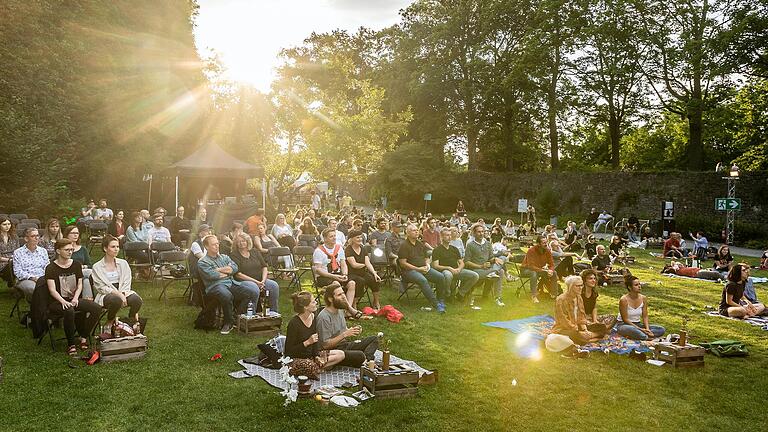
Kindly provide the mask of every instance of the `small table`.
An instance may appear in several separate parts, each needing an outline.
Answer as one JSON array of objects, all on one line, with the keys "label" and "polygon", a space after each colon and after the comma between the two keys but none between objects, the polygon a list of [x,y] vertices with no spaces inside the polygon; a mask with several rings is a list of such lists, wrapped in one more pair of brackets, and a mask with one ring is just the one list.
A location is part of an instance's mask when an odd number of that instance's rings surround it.
[{"label": "small table", "polygon": [[271,337],[276,336],[279,334],[282,323],[282,316],[278,313],[270,313],[269,315],[265,316],[258,314],[249,317],[244,314],[239,314],[237,322],[237,328],[240,333],[252,336],[264,336]]},{"label": "small table", "polygon": [[659,360],[669,363],[674,367],[704,367],[704,359],[705,349],[700,346],[692,344],[687,344],[683,346],[668,342],[661,342],[655,345],[654,357]]}]

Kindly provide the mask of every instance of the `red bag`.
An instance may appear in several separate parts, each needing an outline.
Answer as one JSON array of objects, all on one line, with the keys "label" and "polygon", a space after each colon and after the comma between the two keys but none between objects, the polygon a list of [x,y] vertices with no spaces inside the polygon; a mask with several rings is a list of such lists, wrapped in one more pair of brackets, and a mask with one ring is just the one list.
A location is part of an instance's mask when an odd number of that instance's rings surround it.
[{"label": "red bag", "polygon": [[404,316],[401,312],[396,309],[391,305],[387,305],[379,309],[378,316],[385,316],[388,321],[395,323],[399,323]]}]

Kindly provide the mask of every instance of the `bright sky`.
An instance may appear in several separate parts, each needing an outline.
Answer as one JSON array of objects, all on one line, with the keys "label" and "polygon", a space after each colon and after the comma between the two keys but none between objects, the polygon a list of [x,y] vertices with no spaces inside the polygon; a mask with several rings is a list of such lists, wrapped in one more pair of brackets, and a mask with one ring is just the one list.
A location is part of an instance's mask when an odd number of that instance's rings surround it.
[{"label": "bright sky", "polygon": [[414,0],[198,0],[200,7],[195,34],[197,47],[200,53],[207,57],[211,48],[220,55],[227,70],[227,77],[233,80],[250,83],[260,90],[267,92],[275,76],[275,69],[279,64],[278,54],[281,49],[298,45],[314,31],[320,33],[342,28],[354,33],[361,25],[376,30],[395,24],[399,21],[399,11]]}]

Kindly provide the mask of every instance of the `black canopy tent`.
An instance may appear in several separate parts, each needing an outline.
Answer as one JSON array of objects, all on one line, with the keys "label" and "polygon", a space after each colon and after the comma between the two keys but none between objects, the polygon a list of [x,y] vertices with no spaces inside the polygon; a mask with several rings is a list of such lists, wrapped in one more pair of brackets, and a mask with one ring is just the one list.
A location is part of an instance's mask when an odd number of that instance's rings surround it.
[{"label": "black canopy tent", "polygon": [[[195,152],[183,159],[171,165],[162,171],[163,177],[170,177],[175,179],[175,206],[179,206],[179,178],[184,177],[202,179],[218,179],[245,180],[253,178],[264,178],[264,171],[263,167],[251,164],[240,160],[226,152],[213,142],[199,147]],[[266,205],[265,187],[262,187],[262,208]]]}]

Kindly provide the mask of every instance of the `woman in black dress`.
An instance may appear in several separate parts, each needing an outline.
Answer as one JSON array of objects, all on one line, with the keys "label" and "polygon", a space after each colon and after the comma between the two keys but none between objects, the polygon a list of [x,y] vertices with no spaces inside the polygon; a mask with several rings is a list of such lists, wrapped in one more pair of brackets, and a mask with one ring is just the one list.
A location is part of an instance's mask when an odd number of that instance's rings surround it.
[{"label": "woman in black dress", "polygon": [[315,320],[318,307],[315,297],[308,291],[301,291],[292,295],[293,310],[297,313],[288,323],[284,352],[287,357],[295,358],[314,359],[327,370],[344,360],[345,355],[343,350],[320,350]]},{"label": "woman in black dress", "polygon": [[380,300],[380,283],[382,279],[375,270],[370,261],[368,248],[363,245],[363,232],[356,230],[351,230],[349,234],[348,246],[346,247],[344,252],[349,268],[349,278],[355,282],[357,296],[355,298],[353,308],[357,309],[357,301],[366,291],[361,287],[365,286],[373,292],[373,300],[372,309],[377,310],[381,309]]}]

